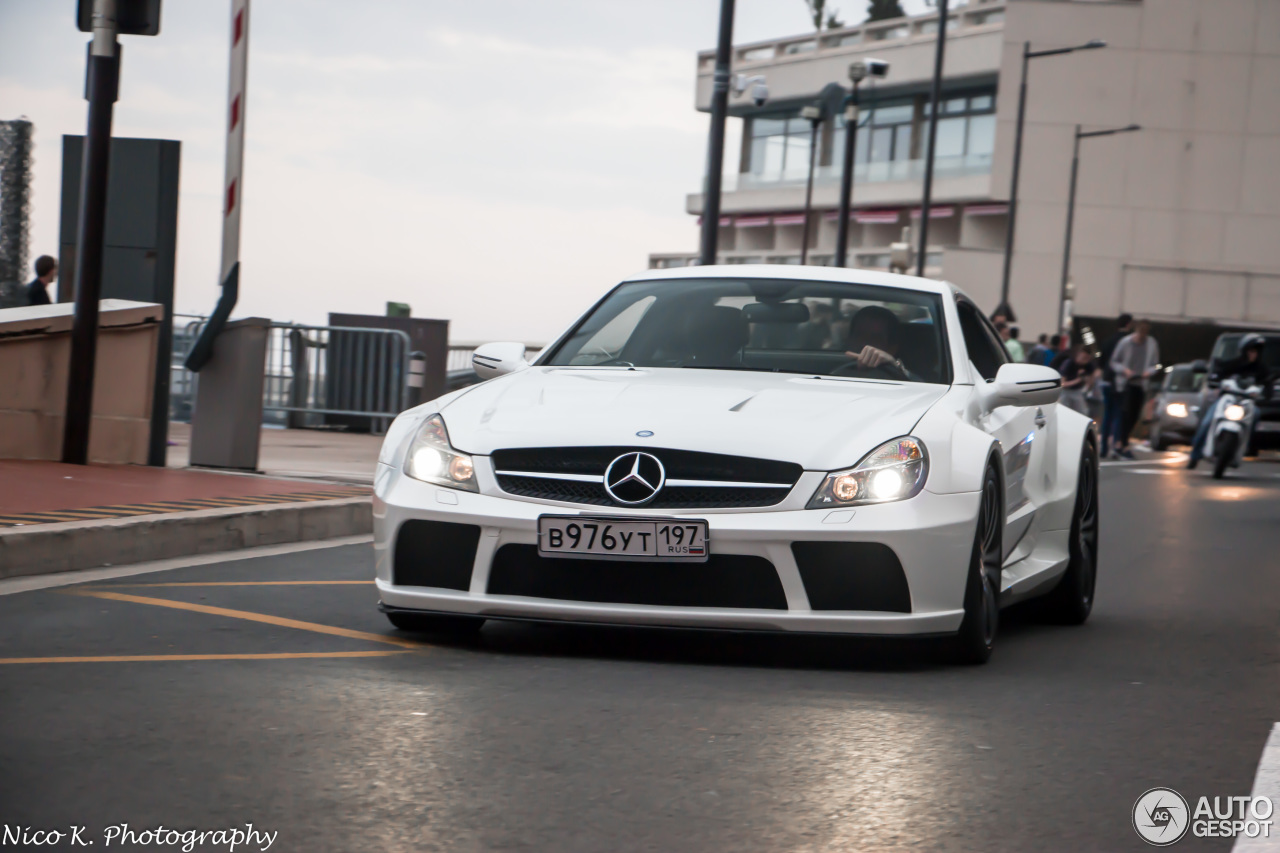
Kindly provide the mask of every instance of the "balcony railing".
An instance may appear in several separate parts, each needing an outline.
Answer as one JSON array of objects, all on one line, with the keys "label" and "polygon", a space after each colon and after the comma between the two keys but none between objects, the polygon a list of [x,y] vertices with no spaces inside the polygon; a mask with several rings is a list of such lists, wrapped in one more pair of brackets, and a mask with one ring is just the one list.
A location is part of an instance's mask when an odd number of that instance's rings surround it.
[{"label": "balcony railing", "polygon": [[[854,178],[855,184],[923,180],[926,161],[921,159],[875,162],[855,165]],[[796,170],[791,169],[757,173],[726,173],[722,180],[722,191],[760,190],[802,185],[807,181],[807,168]],[[969,155],[935,158],[934,178],[959,177],[990,174],[992,165],[992,154],[973,154]],[[837,184],[840,178],[840,166],[818,166],[814,176],[815,185]]]}]

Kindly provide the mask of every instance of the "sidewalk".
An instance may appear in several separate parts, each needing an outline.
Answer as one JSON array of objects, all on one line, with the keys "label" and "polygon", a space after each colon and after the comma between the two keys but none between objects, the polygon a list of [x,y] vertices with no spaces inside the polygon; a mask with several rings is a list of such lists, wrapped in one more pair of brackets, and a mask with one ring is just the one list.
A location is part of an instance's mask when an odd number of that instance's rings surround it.
[{"label": "sidewalk", "polygon": [[[372,485],[376,461],[382,442],[382,436],[317,430],[262,429],[258,467],[263,474],[274,477],[299,478]],[[170,424],[169,438],[173,445],[169,447],[167,463],[170,468],[185,468],[188,464],[190,425],[176,422]]]},{"label": "sidewalk", "polygon": [[186,464],[189,427],[174,424],[168,468],[126,465],[78,466],[46,461],[0,460],[0,577],[41,574],[182,557],[263,546],[369,534],[372,529],[371,483],[381,438],[375,436],[307,431],[264,430],[260,463],[266,474],[243,474],[177,467]]}]

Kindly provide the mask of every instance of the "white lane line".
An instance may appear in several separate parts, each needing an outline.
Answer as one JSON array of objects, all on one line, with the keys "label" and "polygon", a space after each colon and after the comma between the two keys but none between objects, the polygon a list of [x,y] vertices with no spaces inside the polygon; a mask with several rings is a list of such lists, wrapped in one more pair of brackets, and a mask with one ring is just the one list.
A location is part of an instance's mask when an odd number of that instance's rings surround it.
[{"label": "white lane line", "polygon": [[[1268,796],[1274,806],[1280,805],[1280,723],[1276,723],[1273,727],[1261,755],[1252,791],[1254,797]],[[1273,823],[1271,837],[1249,838],[1245,836],[1238,837],[1233,847],[1233,853],[1255,853],[1280,851],[1280,828]]]},{"label": "white lane line", "polygon": [[139,563],[123,566],[11,578],[0,581],[0,596],[24,592],[182,568],[263,557],[267,557],[342,546],[371,543],[374,539],[370,534],[236,550]]}]

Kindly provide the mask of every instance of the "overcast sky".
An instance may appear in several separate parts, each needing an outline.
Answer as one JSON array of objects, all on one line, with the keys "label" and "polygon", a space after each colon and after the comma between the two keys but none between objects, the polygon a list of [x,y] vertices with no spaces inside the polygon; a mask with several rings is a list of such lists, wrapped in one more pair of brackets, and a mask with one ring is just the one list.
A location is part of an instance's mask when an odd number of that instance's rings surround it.
[{"label": "overcast sky", "polygon": [[[693,110],[695,52],[714,45],[718,0],[252,0],[240,300],[236,315],[323,323],[329,311],[382,314],[386,300],[409,302],[415,315],[450,319],[454,340],[548,340],[620,277],[645,268],[650,251],[694,251],[698,240],[693,218],[683,212],[684,195],[698,188],[704,163],[707,116]],[[114,135],[181,140],[182,152],[176,307],[179,312],[209,313],[217,299],[229,29],[229,0],[165,0],[159,38],[126,37],[121,92],[115,115]],[[57,254],[61,136],[84,133],[87,106],[82,98],[86,36],[74,28],[75,0],[0,0],[0,118],[28,117],[36,125],[31,254]],[[736,43],[799,33],[810,29],[803,0],[737,0]],[[833,0],[849,23],[862,19],[866,0]],[[925,0],[908,0],[908,12],[922,12]]]}]

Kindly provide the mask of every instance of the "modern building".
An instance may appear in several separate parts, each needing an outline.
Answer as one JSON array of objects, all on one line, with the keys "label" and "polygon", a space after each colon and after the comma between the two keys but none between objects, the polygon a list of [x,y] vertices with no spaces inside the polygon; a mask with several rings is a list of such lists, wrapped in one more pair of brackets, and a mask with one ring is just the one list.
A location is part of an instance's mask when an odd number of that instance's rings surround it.
[{"label": "modern building", "polygon": [[[926,272],[958,283],[990,309],[999,304],[1023,46],[1042,51],[1104,39],[1108,47],[1034,59],[1029,63],[1027,108],[1010,298],[1025,336],[1057,329],[1069,182],[1075,126],[1090,130],[1140,124],[1140,132],[1084,139],[1081,148],[1071,272],[1076,317],[1113,317],[1123,310],[1173,324],[1280,326],[1280,0],[972,0],[950,14]],[[733,72],[766,76],[771,98],[758,108],[748,98],[730,98],[731,121],[741,121],[741,150],[727,152],[719,246],[721,263],[799,263],[811,126],[799,113],[829,81],[848,85],[847,66],[857,58],[876,57],[892,63],[886,79],[862,84],[849,255],[851,265],[885,269],[890,245],[918,223],[938,16],[936,12],[734,47]],[[818,141],[808,263],[830,263],[835,246],[840,154],[845,131],[840,118],[822,127]],[[697,58],[697,109],[708,111],[715,52]],[[696,263],[696,253],[652,254],[653,268]],[[704,199],[697,192],[686,199],[689,214],[701,214]]]}]

